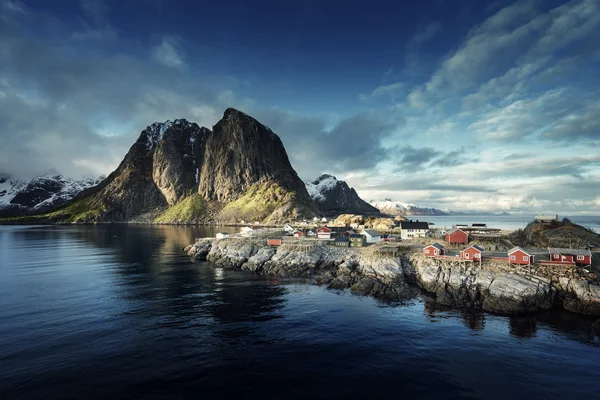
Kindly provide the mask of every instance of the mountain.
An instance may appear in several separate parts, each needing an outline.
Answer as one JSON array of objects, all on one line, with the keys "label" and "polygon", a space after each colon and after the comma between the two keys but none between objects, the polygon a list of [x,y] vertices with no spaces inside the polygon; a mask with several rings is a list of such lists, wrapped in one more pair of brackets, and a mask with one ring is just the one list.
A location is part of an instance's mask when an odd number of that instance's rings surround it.
[{"label": "mountain", "polygon": [[310,196],[321,212],[331,214],[380,214],[379,210],[366,202],[360,198],[354,189],[349,187],[346,182],[342,181],[331,175],[323,174],[314,181],[306,183],[306,188]]},{"label": "mountain", "polygon": [[66,204],[81,192],[100,183],[103,178],[89,178],[81,180],[74,180],[63,176],[59,174],[49,174],[32,179],[29,183],[21,180],[12,180],[6,177],[0,177],[0,216],[15,216],[33,213],[42,213]]},{"label": "mountain", "polygon": [[61,223],[134,222],[178,223],[257,221],[268,223],[304,216],[309,218],[319,213],[304,185],[292,167],[282,142],[276,134],[253,118],[237,110],[230,108],[225,111],[222,119],[210,130],[183,119],[152,124],[143,130],[118,167],[98,185],[85,190],[74,197],[71,203],[57,210],[35,217]]},{"label": "mountain", "polygon": [[405,216],[422,215],[434,216],[439,215],[449,215],[448,213],[438,209],[432,208],[424,208],[411,204],[407,204],[390,200],[392,199],[386,199],[383,201],[372,201],[370,205],[378,209],[382,213],[390,215],[401,215]]}]

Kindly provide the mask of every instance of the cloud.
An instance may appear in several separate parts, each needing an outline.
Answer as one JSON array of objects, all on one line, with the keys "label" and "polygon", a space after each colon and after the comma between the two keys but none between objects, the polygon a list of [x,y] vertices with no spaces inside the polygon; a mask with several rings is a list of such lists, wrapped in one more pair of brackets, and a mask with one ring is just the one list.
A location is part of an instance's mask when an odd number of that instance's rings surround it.
[{"label": "cloud", "polygon": [[108,23],[107,20],[108,7],[106,3],[102,0],[80,0],[79,2],[82,10],[87,17],[95,23],[99,25],[104,25]]},{"label": "cloud", "polygon": [[385,113],[366,112],[348,116],[339,120],[332,125],[328,118],[322,117],[298,115],[288,110],[275,107],[269,109],[257,110],[255,114],[256,118],[268,126],[281,137],[290,157],[292,164],[302,178],[308,180],[326,172],[339,175],[348,174],[354,171],[363,171],[374,167],[387,156],[388,150],[382,144],[382,139],[403,123],[403,119],[395,115],[391,116]]},{"label": "cloud", "polygon": [[396,82],[391,84],[379,86],[373,90],[370,94],[362,94],[359,96],[361,100],[366,100],[374,98],[388,97],[392,100],[402,93],[406,85],[402,82]]},{"label": "cloud", "polygon": [[409,46],[415,46],[420,45],[430,40],[437,34],[442,30],[442,24],[437,21],[428,24],[421,30],[417,31],[409,40]]},{"label": "cloud", "polygon": [[167,66],[172,68],[179,69],[185,67],[185,63],[180,49],[179,48],[179,39],[174,37],[164,37],[161,42],[161,44],[153,48],[152,53],[152,58],[156,61]]},{"label": "cloud", "polygon": [[399,149],[400,156],[397,161],[402,167],[411,168],[419,167],[429,163],[430,162],[441,154],[441,152],[430,147],[416,148],[410,146],[406,146]]}]

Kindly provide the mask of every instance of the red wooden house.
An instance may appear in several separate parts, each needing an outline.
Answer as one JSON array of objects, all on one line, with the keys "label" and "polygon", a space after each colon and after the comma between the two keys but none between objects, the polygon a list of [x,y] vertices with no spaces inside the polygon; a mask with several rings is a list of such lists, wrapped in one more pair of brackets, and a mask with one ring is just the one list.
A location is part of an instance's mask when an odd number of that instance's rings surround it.
[{"label": "red wooden house", "polygon": [[475,260],[480,261],[482,257],[483,249],[480,247],[476,245],[471,245],[465,249],[460,252],[460,257],[465,260]]},{"label": "red wooden house", "polygon": [[268,238],[267,241],[267,245],[272,246],[280,246],[282,242],[282,239],[280,238]]},{"label": "red wooden house", "polygon": [[331,237],[331,229],[327,227],[320,227],[322,228],[318,228],[316,232],[319,239],[330,239]]},{"label": "red wooden house", "polygon": [[571,249],[559,248],[548,248],[549,253],[550,261],[560,262],[573,263],[577,265],[586,266],[591,265],[591,259],[592,255],[590,250]]},{"label": "red wooden house", "polygon": [[304,236],[303,232],[299,230],[297,230],[293,232],[293,236],[299,238]]},{"label": "red wooden house", "polygon": [[469,235],[465,232],[460,229],[456,228],[453,228],[446,232],[446,242],[452,244],[467,244],[469,240]]},{"label": "red wooden house", "polygon": [[508,251],[508,260],[510,264],[525,265],[532,265],[534,262],[534,255],[522,248],[517,246]]},{"label": "red wooden house", "polygon": [[445,254],[445,250],[443,246],[438,243],[434,243],[427,246],[423,249],[423,252],[424,256],[429,257],[434,257],[439,255],[443,255]]}]

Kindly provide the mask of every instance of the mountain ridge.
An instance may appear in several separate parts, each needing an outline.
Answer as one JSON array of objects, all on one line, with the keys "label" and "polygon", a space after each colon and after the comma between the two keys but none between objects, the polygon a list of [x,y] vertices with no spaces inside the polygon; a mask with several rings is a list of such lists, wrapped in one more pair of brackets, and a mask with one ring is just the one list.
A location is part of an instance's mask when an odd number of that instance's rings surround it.
[{"label": "mountain ridge", "polygon": [[360,198],[354,188],[349,187],[345,181],[339,180],[334,176],[327,174],[323,174],[314,180],[315,181],[305,182],[308,193],[321,212],[328,214],[362,214],[371,215],[380,214],[379,210]]}]

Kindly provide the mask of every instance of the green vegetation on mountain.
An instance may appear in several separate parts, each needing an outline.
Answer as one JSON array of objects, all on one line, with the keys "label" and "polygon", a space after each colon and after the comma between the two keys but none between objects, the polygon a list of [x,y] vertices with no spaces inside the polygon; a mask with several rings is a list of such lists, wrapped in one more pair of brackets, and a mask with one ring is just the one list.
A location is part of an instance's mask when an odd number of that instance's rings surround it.
[{"label": "green vegetation on mountain", "polygon": [[198,194],[194,194],[184,199],[178,203],[168,208],[155,219],[154,222],[159,223],[171,224],[172,223],[190,223],[199,222],[204,219],[206,212],[206,201]]}]

